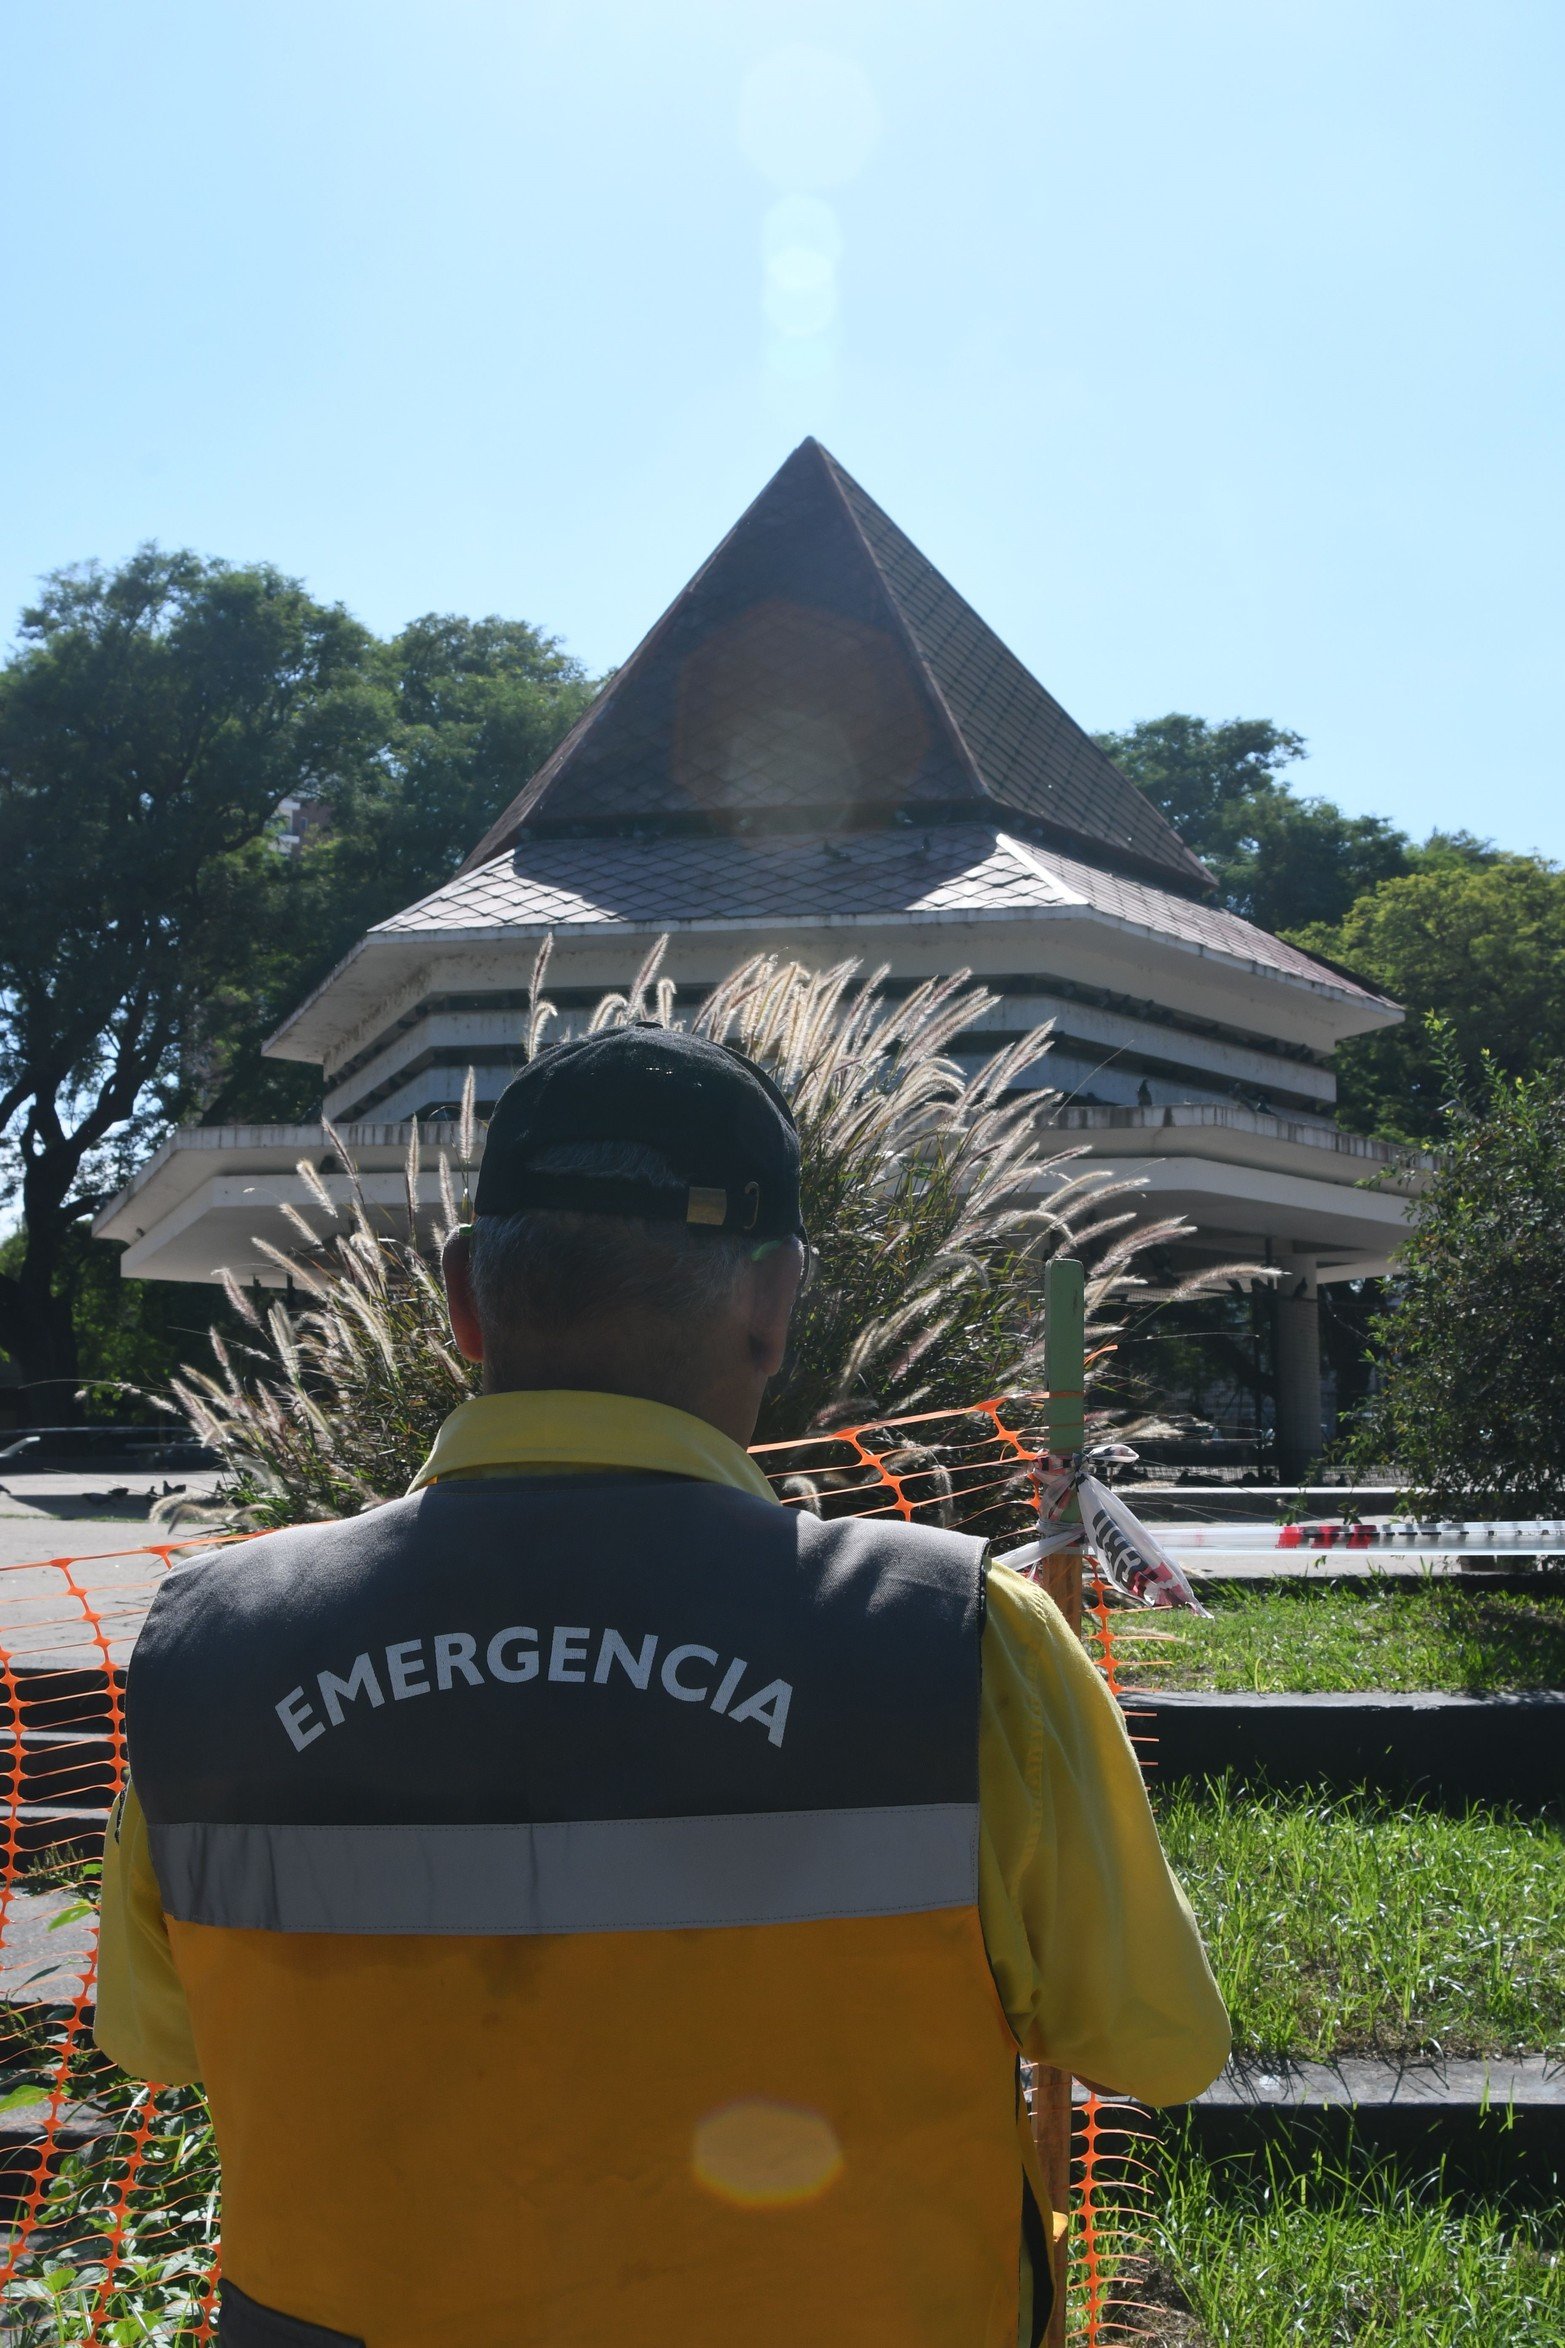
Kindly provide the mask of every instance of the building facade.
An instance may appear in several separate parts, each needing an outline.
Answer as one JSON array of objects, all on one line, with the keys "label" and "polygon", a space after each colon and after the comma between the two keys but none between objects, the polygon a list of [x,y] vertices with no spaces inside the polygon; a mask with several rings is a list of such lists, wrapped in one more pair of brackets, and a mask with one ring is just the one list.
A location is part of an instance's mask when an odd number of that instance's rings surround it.
[{"label": "building facade", "polygon": [[[471,1066],[482,1113],[516,1067],[533,963],[545,936],[555,941],[548,988],[570,1031],[609,988],[623,988],[659,936],[685,1011],[744,955],[765,948],[818,967],[850,958],[887,970],[889,992],[965,967],[1000,999],[955,1048],[969,1063],[1049,1018],[1055,1045],[1029,1079],[1065,1097],[1048,1111],[1067,1144],[1141,1181],[1147,1218],[1186,1217],[1193,1258],[1266,1260],[1278,1266],[1279,1439],[1283,1464],[1302,1465],[1320,1442],[1319,1285],[1385,1272],[1404,1225],[1407,1191],[1384,1146],[1337,1128],[1332,1055],[1340,1041],[1398,1020],[1399,1008],[1347,976],[1211,904],[1211,878],[1163,819],[828,452],[803,443],[447,885],[376,926],[269,1042],[270,1054],[320,1066],[325,1114],[345,1129],[374,1196],[395,1212],[410,1122],[452,1115]],[[306,1204],[296,1162],[327,1151],[321,1127],[191,1127],[170,1138],[98,1220],[98,1235],[124,1241],[127,1277],[274,1279],[253,1239],[290,1244],[284,1203]]]}]

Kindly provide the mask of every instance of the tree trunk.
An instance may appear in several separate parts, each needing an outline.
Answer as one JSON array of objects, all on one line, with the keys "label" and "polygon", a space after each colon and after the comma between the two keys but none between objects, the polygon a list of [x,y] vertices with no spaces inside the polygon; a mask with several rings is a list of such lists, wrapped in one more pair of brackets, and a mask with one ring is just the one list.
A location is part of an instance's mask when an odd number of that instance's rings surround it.
[{"label": "tree trunk", "polygon": [[82,1415],[76,1396],[79,1381],[78,1354],[71,1299],[54,1292],[53,1276],[58,1267],[60,1248],[38,1249],[29,1233],[27,1251],[16,1278],[0,1278],[0,1343],[21,1375],[23,1404],[28,1424],[59,1425],[75,1423]]}]

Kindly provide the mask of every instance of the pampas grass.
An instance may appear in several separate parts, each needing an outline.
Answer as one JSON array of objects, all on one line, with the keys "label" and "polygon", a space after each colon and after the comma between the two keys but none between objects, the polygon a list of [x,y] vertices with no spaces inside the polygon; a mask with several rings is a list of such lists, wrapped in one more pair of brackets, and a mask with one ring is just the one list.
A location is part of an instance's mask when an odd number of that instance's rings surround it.
[{"label": "pampas grass", "polygon": [[[867,973],[850,960],[818,973],[771,955],[742,961],[681,1024],[739,1048],[766,1067],[793,1102],[802,1138],[805,1221],[821,1253],[820,1275],[798,1318],[789,1360],[766,1401],[759,1439],[778,1441],[847,1420],[960,1405],[1038,1384],[1043,1360],[1042,1267],[1057,1252],[1085,1263],[1089,1346],[1109,1344],[1127,1300],[1151,1298],[1137,1267],[1151,1251],[1188,1235],[1185,1224],[1135,1222],[1136,1182],[1083,1165],[1081,1149],[1057,1150],[1048,1116],[1059,1095],[1018,1085],[1050,1048],[1048,1026],[1013,1041],[968,1075],[951,1055],[956,1038],[978,1027],[1000,1000],[962,970],[891,997],[884,969]],[[347,1514],[404,1490],[444,1417],[475,1390],[475,1375],[452,1345],[437,1268],[439,1246],[460,1217],[449,1151],[435,1153],[440,1203],[430,1248],[418,1224],[426,1146],[416,1121],[410,1130],[404,1214],[394,1226],[371,1213],[344,1136],[326,1128],[347,1180],[341,1205],[306,1160],[298,1169],[315,1214],[286,1209],[299,1242],[291,1252],[255,1242],[305,1301],[265,1306],[224,1275],[245,1336],[230,1348],[214,1331],[215,1370],[176,1379],[169,1403],[231,1471],[231,1518],[263,1525]],[[603,997],[589,1029],[636,1021],[676,1024],[679,1006],[658,945],[627,992]],[[544,991],[549,943],[539,953],[518,1061],[546,1047],[558,1018]],[[471,1071],[455,1146],[463,1175],[476,1154]],[[1181,1297],[1244,1269],[1229,1265],[1168,1294]]]}]

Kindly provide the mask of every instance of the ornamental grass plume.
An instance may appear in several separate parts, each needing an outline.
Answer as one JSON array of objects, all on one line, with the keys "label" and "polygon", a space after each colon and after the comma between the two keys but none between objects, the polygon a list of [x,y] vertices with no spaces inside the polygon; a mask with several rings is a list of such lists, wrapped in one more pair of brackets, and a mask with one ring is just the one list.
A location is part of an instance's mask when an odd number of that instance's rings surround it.
[{"label": "ornamental grass plume", "polygon": [[[799,1314],[789,1359],[765,1401],[758,1438],[778,1442],[832,1425],[954,1406],[1038,1385],[1043,1365],[1042,1266],[1058,1252],[1085,1263],[1089,1348],[1109,1344],[1127,1300],[1154,1301],[1139,1267],[1150,1252],[1189,1234],[1182,1222],[1135,1223],[1136,1181],[1080,1164],[1082,1150],[1054,1148],[1049,1115],[1059,1095],[1020,1084],[1050,1048],[1048,1025],[1014,1040],[969,1075],[952,1055],[957,1038],[978,1028],[1000,1000],[962,970],[892,996],[884,968],[866,975],[850,960],[819,973],[769,954],[742,961],[682,1024],[741,1049],[768,1069],[791,1100],[801,1130],[804,1218],[821,1254],[819,1278]],[[223,1281],[246,1335],[230,1348],[213,1332],[217,1370],[176,1379],[171,1403],[231,1472],[231,1518],[268,1525],[350,1513],[405,1490],[444,1415],[475,1391],[475,1374],[452,1346],[437,1268],[439,1246],[459,1218],[448,1151],[437,1151],[433,1248],[422,1225],[425,1144],[415,1121],[409,1135],[404,1213],[393,1226],[368,1206],[346,1136],[325,1127],[347,1180],[341,1205],[306,1160],[298,1170],[321,1220],[287,1207],[300,1244],[292,1254],[256,1241],[279,1275],[304,1292],[302,1310],[276,1300],[264,1309],[227,1273]],[[663,940],[625,993],[604,996],[588,1030],[635,1021],[676,1024],[676,989],[661,973]],[[519,1062],[545,1046],[558,1014],[543,992],[549,941],[537,957]],[[474,1162],[473,1077],[469,1071],[456,1141],[462,1170]],[[1245,1269],[1228,1265],[1162,1295],[1174,1301]]]},{"label": "ornamental grass plume", "polygon": [[962,970],[887,999],[884,968],[865,977],[851,960],[820,973],[761,955],[742,964],[712,992],[691,1023],[697,1031],[734,1044],[765,1066],[791,1100],[801,1133],[803,1217],[820,1254],[819,1277],[799,1316],[789,1360],[763,1407],[759,1438],[778,1441],[854,1417],[940,1409],[1037,1385],[1043,1373],[1042,1266],[1057,1252],[1084,1261],[1089,1347],[1112,1339],[1116,1307],[1139,1282],[1136,1261],[1189,1229],[1173,1221],[1134,1227],[1136,1183],[1081,1164],[1082,1148],[1058,1149],[1048,1119],[1061,1098],[1053,1089],[1017,1089],[1050,1048],[1052,1022],[1016,1039],[967,1075],[951,1054],[957,1038],[981,1026],[1000,1000]]},{"label": "ornamental grass plume", "polygon": [[[253,1243],[305,1302],[301,1310],[280,1299],[264,1306],[225,1269],[221,1284],[245,1331],[237,1341],[209,1332],[217,1370],[175,1377],[163,1408],[182,1414],[197,1439],[217,1452],[230,1480],[221,1513],[225,1520],[262,1528],[355,1513],[404,1491],[444,1416],[477,1391],[477,1374],[452,1344],[438,1267],[440,1247],[459,1219],[448,1154],[436,1155],[439,1205],[431,1248],[419,1230],[425,1144],[414,1120],[405,1165],[404,1215],[393,1229],[375,1219],[346,1140],[327,1120],[322,1126],[346,1180],[346,1210],[335,1201],[308,1158],[297,1169],[324,1227],[285,1204],[300,1245],[290,1255],[258,1237]],[[472,1073],[463,1102],[460,1154],[465,1164],[472,1156]],[[174,1523],[205,1512],[177,1506],[161,1513]]]}]

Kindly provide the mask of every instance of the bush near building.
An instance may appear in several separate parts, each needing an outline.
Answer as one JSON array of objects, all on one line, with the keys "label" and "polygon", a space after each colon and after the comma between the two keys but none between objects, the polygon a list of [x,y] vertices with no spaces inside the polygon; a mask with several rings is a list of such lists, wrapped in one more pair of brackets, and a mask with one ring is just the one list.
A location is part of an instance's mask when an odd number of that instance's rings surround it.
[{"label": "bush near building", "polygon": [[1557,1512],[1565,1502],[1565,1070],[1510,1077],[1485,1057],[1476,1084],[1468,1084],[1448,1030],[1435,1026],[1432,1044],[1446,1072],[1448,1104],[1438,1166],[1414,1210],[1413,1228],[1385,1309],[1370,1326],[1382,1378],[1356,1429],[1352,1451],[1364,1463],[1394,1461],[1416,1502],[1465,1517],[1485,1509],[1515,1515]]}]

